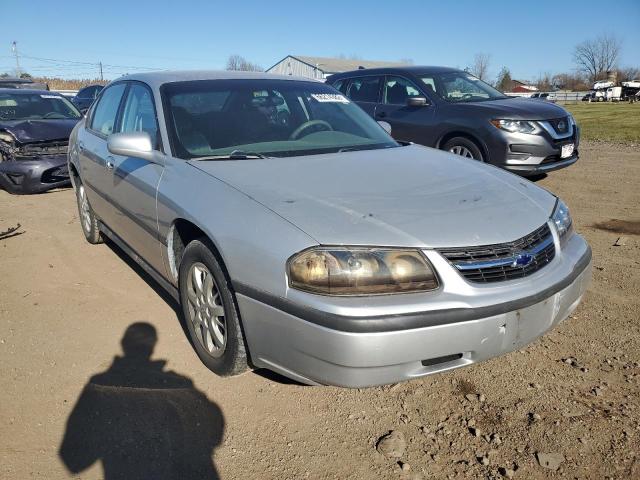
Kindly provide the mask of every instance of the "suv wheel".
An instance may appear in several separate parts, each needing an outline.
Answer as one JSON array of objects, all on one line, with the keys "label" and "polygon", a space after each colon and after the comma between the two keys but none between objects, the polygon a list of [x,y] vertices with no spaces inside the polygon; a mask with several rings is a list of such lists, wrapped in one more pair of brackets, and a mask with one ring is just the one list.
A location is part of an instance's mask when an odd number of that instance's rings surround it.
[{"label": "suv wheel", "polygon": [[183,313],[193,346],[202,362],[215,373],[222,376],[238,375],[248,370],[248,364],[244,338],[240,324],[235,298],[221,264],[213,253],[206,239],[199,239],[189,243],[185,249],[179,270],[179,290]]},{"label": "suv wheel", "polygon": [[472,141],[464,137],[454,137],[446,142],[441,148],[452,153],[468,158],[477,160],[484,161],[482,153],[476,144]]},{"label": "suv wheel", "polygon": [[78,207],[80,224],[83,232],[87,241],[92,244],[98,244],[104,242],[98,226],[98,220],[90,205],[85,188],[78,177],[76,180],[76,195]]}]

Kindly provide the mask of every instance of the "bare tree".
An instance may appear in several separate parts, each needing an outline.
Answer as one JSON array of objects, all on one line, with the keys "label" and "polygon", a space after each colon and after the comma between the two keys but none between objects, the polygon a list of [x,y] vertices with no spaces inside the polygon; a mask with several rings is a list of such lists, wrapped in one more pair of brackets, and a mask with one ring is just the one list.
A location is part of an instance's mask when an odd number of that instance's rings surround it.
[{"label": "bare tree", "polygon": [[619,81],[629,81],[633,80],[640,79],[640,68],[628,67],[617,70],[619,71],[617,77]]},{"label": "bare tree", "polygon": [[578,70],[586,74],[590,82],[594,82],[602,79],[606,77],[607,72],[613,70],[617,63],[621,50],[622,43],[620,39],[612,34],[605,34],[593,39],[587,40],[579,44],[575,47],[573,57]]},{"label": "bare tree", "polygon": [[483,53],[479,53],[475,55],[474,60],[473,66],[469,69],[472,74],[481,80],[486,81],[488,77],[488,73],[490,61],[490,55]]},{"label": "bare tree", "polygon": [[561,73],[557,74],[552,77],[552,84],[556,87],[563,90],[570,90],[574,91],[587,90],[590,88],[589,82],[581,72],[577,72],[575,73]]},{"label": "bare tree", "polygon": [[545,72],[544,74],[540,75],[538,79],[535,83],[536,87],[541,91],[549,91],[553,89],[553,85],[552,76],[550,72]]},{"label": "bare tree", "polygon": [[239,55],[235,54],[228,57],[226,68],[227,70],[244,71],[263,71],[262,67],[247,60],[243,57]]}]

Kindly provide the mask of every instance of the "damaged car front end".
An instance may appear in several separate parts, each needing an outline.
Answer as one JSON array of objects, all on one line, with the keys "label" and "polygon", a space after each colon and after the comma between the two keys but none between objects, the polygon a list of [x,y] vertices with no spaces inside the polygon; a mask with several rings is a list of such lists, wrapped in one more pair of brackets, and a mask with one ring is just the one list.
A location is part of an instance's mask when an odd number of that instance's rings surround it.
[{"label": "damaged car front end", "polygon": [[23,90],[9,90],[0,89],[0,187],[12,194],[22,194],[37,193],[70,185],[66,159],[69,134],[82,116],[74,106],[62,96],[47,91]]}]

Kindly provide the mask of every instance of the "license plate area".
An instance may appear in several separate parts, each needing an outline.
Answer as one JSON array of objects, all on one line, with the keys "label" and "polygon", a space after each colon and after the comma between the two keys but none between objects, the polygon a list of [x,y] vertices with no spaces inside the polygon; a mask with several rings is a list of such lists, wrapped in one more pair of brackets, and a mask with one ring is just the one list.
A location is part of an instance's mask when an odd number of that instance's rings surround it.
[{"label": "license plate area", "polygon": [[571,144],[562,145],[561,150],[561,158],[567,158],[574,154],[575,146],[573,143],[569,143]]}]

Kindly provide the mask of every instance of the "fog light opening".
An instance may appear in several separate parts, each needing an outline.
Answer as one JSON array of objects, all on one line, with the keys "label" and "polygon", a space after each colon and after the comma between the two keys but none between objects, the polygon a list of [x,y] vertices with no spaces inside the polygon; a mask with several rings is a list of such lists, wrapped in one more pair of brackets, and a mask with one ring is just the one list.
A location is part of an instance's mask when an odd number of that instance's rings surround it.
[{"label": "fog light opening", "polygon": [[429,367],[449,362],[461,359],[463,356],[462,352],[457,354],[447,355],[446,356],[436,357],[430,359],[422,360],[421,362],[424,367]]}]

